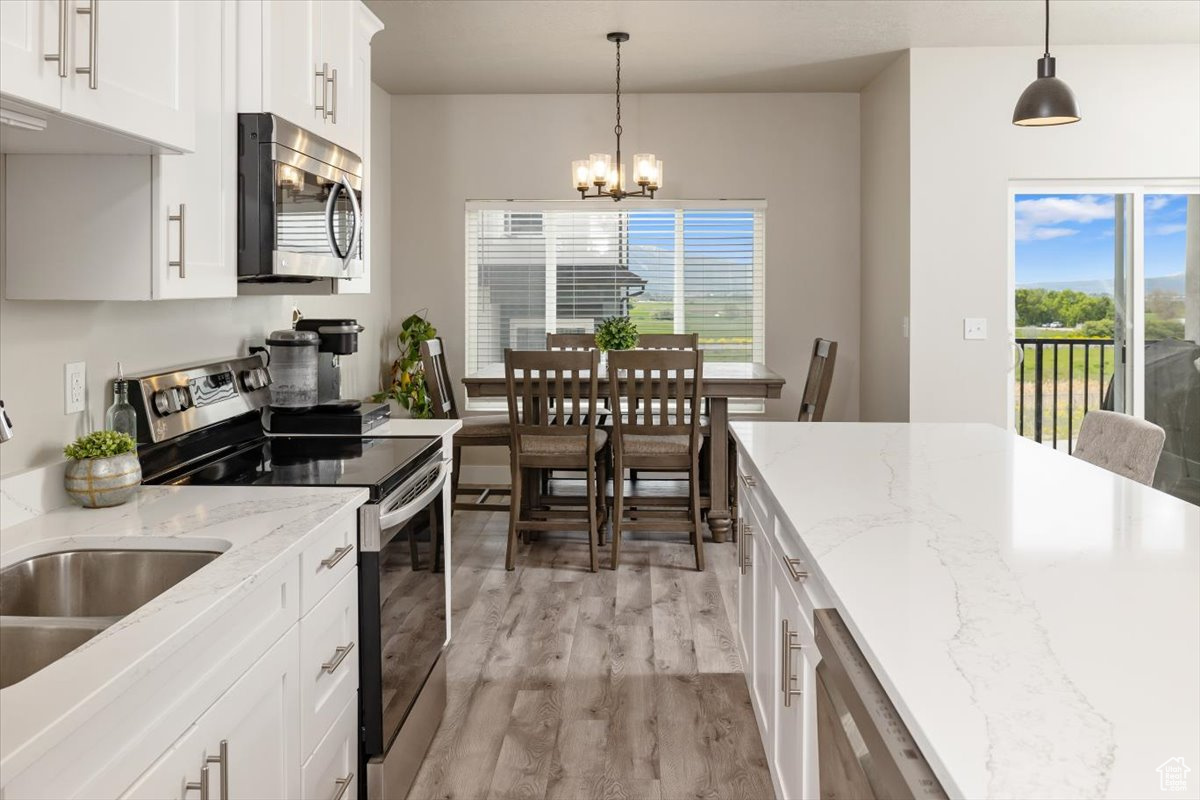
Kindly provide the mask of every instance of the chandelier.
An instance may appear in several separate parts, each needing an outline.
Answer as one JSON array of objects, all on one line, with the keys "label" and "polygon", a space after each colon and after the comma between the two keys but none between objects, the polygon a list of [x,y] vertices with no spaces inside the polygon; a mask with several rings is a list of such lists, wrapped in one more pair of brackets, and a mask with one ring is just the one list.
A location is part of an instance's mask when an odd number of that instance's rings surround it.
[{"label": "chandelier", "polygon": [[[629,40],[630,34],[622,32],[611,32],[605,37],[616,45],[616,123],[613,129],[616,137],[616,152],[615,159],[608,153],[592,153],[587,160],[572,161],[572,177],[575,189],[580,192],[581,198],[609,198],[617,202],[628,197],[652,197],[662,187],[663,162],[650,153],[636,154],[634,160],[633,183],[639,188],[634,191],[628,189],[625,166],[621,160],[621,136],[623,132],[621,121],[620,44]],[[594,193],[589,193],[594,187]]]}]

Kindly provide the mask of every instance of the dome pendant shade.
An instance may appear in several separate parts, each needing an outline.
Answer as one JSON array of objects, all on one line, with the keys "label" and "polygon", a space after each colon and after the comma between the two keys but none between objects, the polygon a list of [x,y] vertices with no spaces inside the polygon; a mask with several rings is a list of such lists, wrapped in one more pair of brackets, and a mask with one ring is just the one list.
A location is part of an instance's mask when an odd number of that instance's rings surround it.
[{"label": "dome pendant shade", "polygon": [[1021,126],[1050,126],[1074,123],[1081,119],[1075,97],[1068,85],[1063,81],[1055,77],[1055,58],[1045,56],[1038,61],[1038,78],[1025,89],[1018,100],[1013,113],[1013,124]]}]

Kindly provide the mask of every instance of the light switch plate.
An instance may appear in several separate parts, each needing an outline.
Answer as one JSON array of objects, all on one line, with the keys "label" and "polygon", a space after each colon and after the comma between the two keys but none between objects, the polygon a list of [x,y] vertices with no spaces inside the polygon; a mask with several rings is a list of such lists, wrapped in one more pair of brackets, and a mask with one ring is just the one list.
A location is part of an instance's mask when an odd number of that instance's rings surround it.
[{"label": "light switch plate", "polygon": [[85,411],[86,364],[82,362],[73,362],[65,364],[64,375],[64,400],[65,414],[71,414]]},{"label": "light switch plate", "polygon": [[987,339],[987,322],[986,318],[964,318],[963,333],[964,340],[983,340]]}]

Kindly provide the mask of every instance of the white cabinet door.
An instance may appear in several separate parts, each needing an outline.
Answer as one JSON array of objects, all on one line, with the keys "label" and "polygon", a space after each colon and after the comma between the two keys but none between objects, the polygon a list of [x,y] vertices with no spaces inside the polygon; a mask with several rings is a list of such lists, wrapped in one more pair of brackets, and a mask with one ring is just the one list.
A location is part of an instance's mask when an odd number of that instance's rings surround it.
[{"label": "white cabinet door", "polygon": [[[151,800],[194,800],[201,795],[197,789],[188,789],[188,784],[202,782],[202,767],[208,764],[207,796],[227,798],[286,798],[299,796],[300,760],[299,746],[298,631],[295,625],[188,729],[186,733],[121,797]],[[221,742],[226,742],[227,759],[223,764],[219,761]],[[228,795],[220,790],[227,783]]]},{"label": "white cabinet door", "polygon": [[753,546],[752,535],[746,536],[744,520],[740,518],[735,522],[741,527],[737,549],[739,561],[738,596],[738,608],[737,615],[740,652],[747,675],[753,675],[754,642],[755,630],[755,616],[753,582],[755,574],[751,561]]},{"label": "white cabinet door", "polygon": [[[774,595],[774,614],[777,620],[775,661],[776,693],[773,749],[768,750],[768,757],[775,767],[782,800],[796,800],[818,796],[816,734],[816,666],[818,659],[811,619],[800,606],[790,584],[792,580],[778,556],[771,559],[770,572]],[[787,625],[787,640],[783,637],[785,621]],[[785,687],[792,695],[785,699]]]},{"label": "white cabinet door", "polygon": [[764,724],[764,742],[770,742],[773,736],[773,709],[778,690],[778,656],[779,624],[775,612],[775,602],[771,568],[770,532],[761,525],[749,505],[744,505],[745,521],[752,531],[749,539],[754,608],[753,693],[753,700],[760,713],[760,723]]},{"label": "white cabinet door", "polygon": [[236,297],[237,119],[237,9],[233,0],[214,0],[196,5],[193,22],[195,39],[206,43],[196,54],[195,92],[197,145],[194,153],[181,156],[155,156],[156,197],[154,218],[153,289],[154,298]]},{"label": "white cabinet door", "polygon": [[323,5],[321,0],[262,0],[262,107],[242,110],[274,113],[301,127],[324,135],[323,112],[317,109],[327,87],[315,73],[322,69],[322,19]]},{"label": "white cabinet door", "polygon": [[193,27],[195,8],[202,0],[89,0],[85,3],[69,3],[75,10],[90,9],[90,14],[71,13],[70,66],[63,90],[62,109],[64,113],[184,152],[194,150],[196,134],[193,101],[195,50],[215,45],[199,40]]},{"label": "white cabinet door", "polygon": [[354,51],[354,23],[358,2],[338,2],[334,0],[324,0],[321,5],[321,39],[318,62],[322,65],[328,65],[329,72],[324,90],[318,99],[323,97],[327,110],[322,125],[314,130],[326,138],[360,155],[362,151],[361,124],[357,125],[359,140],[355,140],[354,106],[355,80],[352,55]]},{"label": "white cabinet door", "polygon": [[[68,5],[64,0],[3,0],[0,4],[0,94],[57,110],[61,104],[62,82],[69,60],[65,54],[66,16]],[[46,61],[45,55],[58,56],[60,61]]]}]

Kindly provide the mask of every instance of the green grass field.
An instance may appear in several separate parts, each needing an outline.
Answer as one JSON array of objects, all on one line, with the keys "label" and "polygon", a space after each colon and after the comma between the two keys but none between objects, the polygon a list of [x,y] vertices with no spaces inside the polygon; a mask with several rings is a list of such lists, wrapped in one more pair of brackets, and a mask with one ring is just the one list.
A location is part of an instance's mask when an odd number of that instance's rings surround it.
[{"label": "green grass field", "polygon": [[[704,322],[698,319],[695,323],[685,317],[684,330],[701,330],[700,342],[705,348],[705,358],[709,361],[742,362],[752,361],[753,355],[752,340],[750,336],[742,336],[715,338],[704,336]],[[631,304],[630,317],[637,327],[640,334],[674,333],[673,304],[669,301],[656,301],[636,299]]]}]

